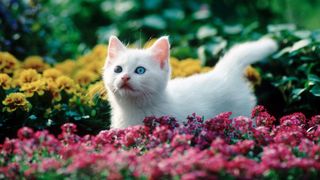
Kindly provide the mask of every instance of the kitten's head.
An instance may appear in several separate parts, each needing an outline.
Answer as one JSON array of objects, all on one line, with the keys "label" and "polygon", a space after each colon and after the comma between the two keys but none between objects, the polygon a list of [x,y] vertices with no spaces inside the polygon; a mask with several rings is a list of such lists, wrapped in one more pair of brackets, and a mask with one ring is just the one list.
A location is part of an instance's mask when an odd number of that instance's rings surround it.
[{"label": "kitten's head", "polygon": [[104,83],[110,93],[114,93],[116,95],[126,97],[137,97],[144,96],[149,97],[153,95],[158,94],[166,88],[170,75],[170,67],[169,63],[170,51],[170,45],[167,37],[160,37],[149,49],[129,49],[120,42],[117,37],[113,36],[109,39],[108,55],[103,72],[103,77]]}]

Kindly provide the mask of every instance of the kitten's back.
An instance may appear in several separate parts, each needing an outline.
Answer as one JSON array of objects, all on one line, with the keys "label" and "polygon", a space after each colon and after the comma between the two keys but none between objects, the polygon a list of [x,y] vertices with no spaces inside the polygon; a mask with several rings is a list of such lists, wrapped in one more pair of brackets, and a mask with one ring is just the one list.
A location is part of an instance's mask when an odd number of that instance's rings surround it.
[{"label": "kitten's back", "polygon": [[249,115],[251,110],[256,104],[256,99],[252,92],[252,90],[244,77],[244,69],[250,64],[265,58],[277,50],[277,46],[276,42],[270,39],[263,39],[258,41],[241,44],[234,47],[219,61],[212,71],[204,74],[199,74],[185,78],[171,80],[168,85],[168,91],[176,105],[180,107],[181,111],[185,111],[187,113],[191,113],[196,112],[207,117],[211,117],[225,111],[232,111],[234,115]]}]

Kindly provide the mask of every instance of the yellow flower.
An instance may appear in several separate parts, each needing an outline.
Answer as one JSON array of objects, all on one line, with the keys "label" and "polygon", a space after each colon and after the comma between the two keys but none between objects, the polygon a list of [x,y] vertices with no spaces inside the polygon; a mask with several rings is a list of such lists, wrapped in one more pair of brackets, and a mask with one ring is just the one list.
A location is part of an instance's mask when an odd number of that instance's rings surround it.
[{"label": "yellow flower", "polygon": [[50,95],[51,94],[53,102],[54,101],[60,101],[62,97],[61,96],[60,91],[58,87],[58,84],[54,81],[51,79],[46,79],[46,90],[49,91]]},{"label": "yellow flower", "polygon": [[49,68],[51,69],[46,69],[43,73],[43,77],[49,79],[56,80],[60,75],[61,77],[62,73],[60,70],[53,68]]},{"label": "yellow flower", "polygon": [[75,76],[75,81],[82,86],[85,86],[94,81],[98,78],[95,74],[89,71],[83,70],[81,71],[79,71]]},{"label": "yellow flower", "polygon": [[23,64],[23,68],[26,69],[34,69],[39,72],[43,72],[45,69],[49,68],[49,65],[44,62],[42,57],[38,56],[30,56],[26,58]]},{"label": "yellow flower", "polygon": [[4,109],[2,109],[8,112],[12,112],[17,110],[18,109],[23,109],[25,111],[29,111],[31,107],[31,105],[28,100],[27,100],[25,95],[22,93],[12,93],[8,95],[2,103],[5,105]]},{"label": "yellow flower", "polygon": [[65,75],[70,75],[68,76],[72,75],[76,66],[76,65],[75,61],[68,59],[63,62],[55,65],[55,68],[59,70]]},{"label": "yellow flower", "polygon": [[36,93],[41,96],[42,95],[43,95],[46,88],[45,85],[45,81],[41,80],[38,80],[33,82],[27,83],[25,83],[21,85],[20,91],[23,91],[26,96],[27,97],[31,97]]},{"label": "yellow flower", "polygon": [[212,67],[208,67],[206,66],[201,69],[201,73],[205,73],[210,71],[214,69]]},{"label": "yellow flower", "polygon": [[64,90],[68,93],[70,94],[71,93],[75,93],[76,91],[76,86],[74,81],[70,78],[66,76],[62,76],[58,77],[56,81],[57,87],[60,91],[63,90]]},{"label": "yellow flower", "polygon": [[92,62],[83,67],[84,70],[86,70],[90,71],[94,73],[98,76],[100,76],[102,72],[103,64],[104,66],[104,61],[95,61],[93,62]]},{"label": "yellow flower", "polygon": [[95,103],[93,102],[97,96],[98,99],[107,100],[107,92],[102,81],[100,81],[92,85],[91,84],[89,88],[88,87],[88,92],[87,94],[90,100],[90,104],[92,105]]},{"label": "yellow flower", "polygon": [[7,74],[1,73],[0,74],[0,86],[1,88],[6,90],[10,88],[11,86],[12,80]]},{"label": "yellow flower", "polygon": [[176,68],[179,67],[179,60],[177,58],[171,57],[170,60],[170,64],[172,68]]},{"label": "yellow flower", "polygon": [[255,86],[256,85],[260,85],[261,83],[261,77],[259,73],[256,69],[251,66],[248,66],[245,71],[245,75],[248,80]]},{"label": "yellow flower", "polygon": [[36,70],[32,69],[26,69],[28,70],[23,70],[19,73],[18,78],[18,85],[22,86],[23,84],[28,83],[34,82],[40,80],[41,76]]},{"label": "yellow flower", "polygon": [[201,63],[200,60],[196,59],[192,59],[190,58],[180,61],[174,58],[171,58],[172,74],[172,78],[180,77],[184,77],[199,73],[203,72],[202,71]]},{"label": "yellow flower", "polygon": [[107,56],[107,46],[102,44],[98,44],[100,45],[96,45],[93,49],[91,53],[99,60],[105,60]]},{"label": "yellow flower", "polygon": [[54,109],[60,111],[62,109],[62,105],[60,104],[56,104],[58,105],[54,105],[53,108]]},{"label": "yellow flower", "polygon": [[154,38],[152,39],[151,39],[145,43],[143,48],[148,48],[152,46],[155,42],[155,41],[158,39]]},{"label": "yellow flower", "polygon": [[0,72],[3,73],[11,74],[12,73],[18,68],[19,64],[19,62],[14,56],[7,52],[0,52]]},{"label": "yellow flower", "polygon": [[96,60],[96,58],[94,57],[95,56],[89,53],[88,53],[84,55],[79,57],[77,60],[77,61],[80,66],[87,65],[87,64],[92,62]]}]

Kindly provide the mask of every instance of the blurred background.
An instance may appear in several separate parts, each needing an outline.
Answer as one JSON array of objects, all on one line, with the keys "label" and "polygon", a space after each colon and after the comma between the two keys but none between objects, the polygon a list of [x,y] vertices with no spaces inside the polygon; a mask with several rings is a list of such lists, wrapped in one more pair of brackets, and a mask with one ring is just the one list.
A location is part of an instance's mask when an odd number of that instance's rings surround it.
[{"label": "blurred background", "polygon": [[205,49],[215,44],[222,42],[222,39],[248,39],[248,35],[252,38],[258,38],[257,34],[251,33],[265,33],[271,24],[294,24],[290,28],[298,27],[313,30],[320,27],[320,0],[221,0],[217,1],[205,0],[187,0],[181,1],[163,0],[49,0],[0,0],[0,51],[8,51],[21,59],[27,56],[36,54],[44,57],[49,64],[69,58],[74,58],[90,49],[98,43],[107,43],[107,39],[111,34],[119,36],[124,42],[141,44],[149,39],[165,35],[170,35],[173,49],[173,55],[180,58],[200,56],[199,52],[192,49],[201,47]]}]

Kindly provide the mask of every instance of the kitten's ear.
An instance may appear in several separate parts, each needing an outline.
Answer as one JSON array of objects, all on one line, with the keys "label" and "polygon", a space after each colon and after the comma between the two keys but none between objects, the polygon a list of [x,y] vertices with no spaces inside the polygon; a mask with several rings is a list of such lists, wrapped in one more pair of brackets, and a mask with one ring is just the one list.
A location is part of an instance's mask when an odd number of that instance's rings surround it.
[{"label": "kitten's ear", "polygon": [[160,63],[160,67],[163,68],[164,66],[168,61],[170,54],[170,46],[168,38],[168,36],[164,36],[160,38],[149,48],[149,50],[154,58]]},{"label": "kitten's ear", "polygon": [[118,54],[126,50],[126,48],[119,39],[115,36],[111,36],[109,39],[108,52],[108,59],[112,59],[118,56]]}]

